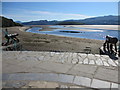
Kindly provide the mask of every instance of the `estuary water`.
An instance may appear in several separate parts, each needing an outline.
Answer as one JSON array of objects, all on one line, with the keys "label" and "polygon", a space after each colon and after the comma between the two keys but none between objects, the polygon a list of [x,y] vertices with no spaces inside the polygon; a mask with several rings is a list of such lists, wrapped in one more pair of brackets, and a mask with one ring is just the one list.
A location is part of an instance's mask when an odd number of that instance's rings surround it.
[{"label": "estuary water", "polygon": [[52,35],[63,36],[70,37],[81,38],[92,39],[101,40],[105,40],[105,36],[108,35],[113,36],[118,38],[118,30],[114,30],[104,29],[93,28],[79,27],[70,27],[66,26],[68,27],[58,25],[54,26],[48,26],[51,28],[57,28],[52,30],[54,31],[39,31],[43,28],[38,27],[34,27],[27,30],[25,31],[28,32],[36,33],[45,34]]}]

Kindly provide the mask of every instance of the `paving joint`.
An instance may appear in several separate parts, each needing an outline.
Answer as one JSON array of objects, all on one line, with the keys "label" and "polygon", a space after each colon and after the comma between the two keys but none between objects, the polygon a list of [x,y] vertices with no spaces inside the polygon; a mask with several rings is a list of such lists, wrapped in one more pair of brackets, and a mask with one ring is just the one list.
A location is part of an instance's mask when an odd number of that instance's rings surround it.
[{"label": "paving joint", "polygon": [[[78,86],[82,86],[94,88],[99,87],[96,83],[99,83],[100,85],[104,84],[108,86],[105,86],[110,88],[114,87],[117,87],[118,83],[117,79],[118,65],[119,64],[116,64],[119,60],[114,61],[107,56],[96,55],[88,54],[61,52],[58,53],[54,52],[35,52],[31,51],[27,52],[28,51],[22,52],[20,51],[16,52],[12,51],[14,52],[8,51],[10,52],[5,51],[7,52],[3,52],[3,74],[13,75],[17,74],[16,75],[16,78],[20,78],[21,77],[17,77],[17,75],[23,75],[24,77],[24,74],[29,76],[30,74],[30,77],[27,77],[25,76],[26,79],[31,79],[32,75],[34,76],[34,73],[36,77],[32,78],[37,80],[38,76],[36,74],[37,72],[39,76],[40,74],[40,78],[47,76],[45,80],[52,80],[52,78],[57,78],[56,74],[57,75],[61,75],[58,77],[62,79],[63,80],[67,80],[61,82],[67,82],[67,84],[71,83]],[[58,81],[61,81],[61,80],[58,79]],[[106,62],[107,64],[103,63]],[[14,79],[12,76],[11,81],[12,79],[13,78]],[[109,66],[106,65],[109,64]],[[53,77],[54,75],[56,77]],[[93,62],[94,60],[94,64]],[[96,62],[97,60],[97,64]],[[53,76],[51,76],[52,74]],[[94,58],[96,59],[93,59]],[[4,77],[5,79],[5,76]],[[88,81],[85,81],[86,80]],[[77,84],[74,84],[75,83]]]}]

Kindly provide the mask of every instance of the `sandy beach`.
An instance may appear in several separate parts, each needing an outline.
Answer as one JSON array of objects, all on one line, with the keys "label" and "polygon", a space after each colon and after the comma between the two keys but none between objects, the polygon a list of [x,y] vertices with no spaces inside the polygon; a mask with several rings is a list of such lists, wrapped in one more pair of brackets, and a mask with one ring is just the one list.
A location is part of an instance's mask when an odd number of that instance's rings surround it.
[{"label": "sandy beach", "polygon": [[68,26],[80,27],[93,28],[101,29],[105,29],[118,30],[119,25],[70,25]]},{"label": "sandy beach", "polygon": [[[96,40],[88,39],[76,38],[60,36],[48,35],[38,34],[27,32],[25,32],[25,30],[33,26],[25,26],[23,27],[9,27],[7,28],[9,33],[17,33],[19,34],[18,38],[20,39],[20,43],[22,44],[23,50],[32,51],[58,51],[75,52],[83,52],[84,54],[86,47],[90,47],[91,49],[91,53],[94,54],[99,54],[99,48],[103,45],[104,41],[105,40]],[[52,30],[54,29],[52,28],[47,27],[50,25],[45,26],[47,25],[41,25],[37,26],[40,27],[44,28],[41,30],[45,31]],[[103,25],[101,26],[95,26],[95,27],[105,29],[111,28],[107,26],[105,27],[103,27]],[[117,29],[117,26],[111,26],[112,29],[115,30]],[[88,27],[91,28],[95,28],[92,26],[88,25],[90,26],[86,26],[88,29]],[[84,27],[85,26],[80,25],[82,26],[78,26],[80,27]],[[3,42],[5,41],[3,37]],[[70,24],[69,26],[71,26]],[[75,24],[74,26],[76,26]]]}]

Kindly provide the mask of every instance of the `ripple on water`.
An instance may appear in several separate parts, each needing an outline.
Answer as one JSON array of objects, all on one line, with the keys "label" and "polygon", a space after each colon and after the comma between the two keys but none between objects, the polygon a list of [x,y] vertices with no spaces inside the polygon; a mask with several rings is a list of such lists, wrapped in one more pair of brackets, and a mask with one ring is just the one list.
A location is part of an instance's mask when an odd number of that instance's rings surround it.
[{"label": "ripple on water", "polygon": [[[38,33],[43,34],[54,35],[61,36],[72,37],[81,38],[92,39],[101,40],[105,40],[105,36],[108,35],[118,37],[118,30],[113,30],[99,29],[95,28],[97,29],[93,28],[94,29],[90,28],[85,28],[81,27],[83,28],[79,27],[70,27],[66,26],[68,27],[60,25],[55,25],[57,26],[50,26],[50,28],[57,28],[59,29],[55,29],[52,31],[39,31],[43,28],[38,27],[34,27],[27,30],[26,32]],[[83,30],[81,29],[85,29],[85,31]],[[78,29],[80,30],[75,30]],[[64,29],[66,30],[63,30]]]}]

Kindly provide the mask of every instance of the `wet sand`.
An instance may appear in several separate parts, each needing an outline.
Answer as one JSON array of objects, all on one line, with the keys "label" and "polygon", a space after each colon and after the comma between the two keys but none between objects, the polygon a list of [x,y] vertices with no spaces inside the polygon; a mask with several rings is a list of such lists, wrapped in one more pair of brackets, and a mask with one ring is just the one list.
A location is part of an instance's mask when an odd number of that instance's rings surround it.
[{"label": "wet sand", "polygon": [[[20,39],[20,43],[22,44],[23,48],[23,50],[32,51],[58,51],[75,52],[81,52],[85,53],[85,51],[86,47],[90,47],[91,49],[91,53],[93,54],[97,54],[95,53],[99,54],[99,48],[103,45],[104,41],[102,40],[94,40],[90,39],[74,38],[70,37],[58,36],[50,35],[36,34],[28,32],[25,32],[25,30],[33,26],[28,26],[30,27],[9,27],[7,28],[9,33],[17,33],[19,34],[18,38]],[[37,26],[40,27],[44,28],[41,30],[45,31],[52,30],[54,29],[52,28],[47,27],[50,25],[41,25]],[[3,37],[3,42],[5,41]],[[69,26],[71,26],[70,24]]]},{"label": "wet sand", "polygon": [[94,28],[100,29],[104,29],[108,30],[106,29],[111,30],[118,30],[118,25],[70,25],[68,26],[75,27],[85,27],[83,28],[87,27],[85,28],[92,28],[90,29]]}]

